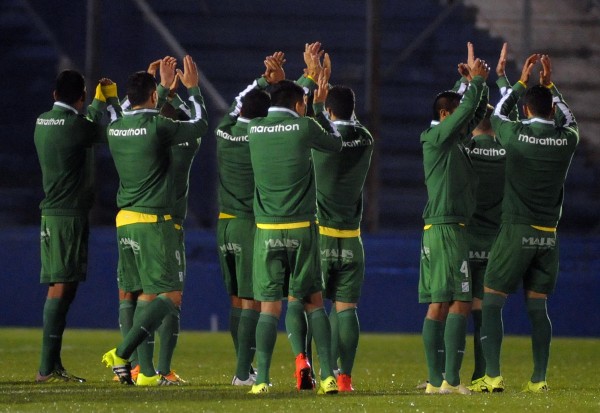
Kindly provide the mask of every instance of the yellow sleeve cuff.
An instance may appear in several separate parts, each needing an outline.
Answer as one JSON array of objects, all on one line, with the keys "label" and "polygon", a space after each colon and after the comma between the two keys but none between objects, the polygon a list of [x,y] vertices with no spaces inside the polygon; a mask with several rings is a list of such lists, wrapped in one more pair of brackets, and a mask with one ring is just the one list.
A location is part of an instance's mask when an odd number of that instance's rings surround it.
[{"label": "yellow sleeve cuff", "polygon": [[116,83],[112,83],[112,84],[104,86],[101,86],[101,88],[102,92],[105,97],[106,98],[117,97],[117,85]]},{"label": "yellow sleeve cuff", "polygon": [[520,80],[517,82],[519,83],[525,88],[527,88],[527,85],[523,82]]},{"label": "yellow sleeve cuff", "polygon": [[553,82],[549,83],[551,84],[545,85],[546,88],[551,89],[555,86]]},{"label": "yellow sleeve cuff", "polygon": [[94,98],[100,101],[105,102],[106,102],[106,99],[102,91],[102,88],[100,84],[98,84],[96,88],[95,94]]}]

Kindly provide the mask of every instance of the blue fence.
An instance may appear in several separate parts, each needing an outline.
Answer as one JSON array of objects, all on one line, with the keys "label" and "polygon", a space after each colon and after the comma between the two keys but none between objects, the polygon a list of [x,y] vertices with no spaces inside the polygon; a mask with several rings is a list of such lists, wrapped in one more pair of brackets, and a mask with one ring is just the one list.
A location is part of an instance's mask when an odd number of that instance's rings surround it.
[{"label": "blue fence", "polygon": [[[391,234],[363,237],[367,261],[367,274],[359,310],[362,331],[420,333],[426,307],[417,303],[417,290],[420,232],[402,232]],[[550,299],[549,308],[555,335],[566,336],[600,336],[600,317],[595,317],[598,300],[598,282],[600,278],[600,237],[561,235],[561,271],[556,292]],[[0,295],[3,308],[0,314],[0,326],[41,326],[43,304],[47,288],[39,283],[39,229],[34,227],[3,229],[0,235],[0,262],[3,280]],[[182,313],[182,328],[192,330],[227,329],[229,299],[224,290],[217,259],[214,233],[203,231],[188,231],[186,235],[188,271]],[[91,229],[88,280],[81,284],[77,297],[69,314],[68,326],[86,328],[118,328],[118,299],[116,281],[117,247],[114,228],[102,227]],[[510,334],[528,334],[529,323],[525,312],[522,295],[510,296],[504,312],[505,331]]]}]

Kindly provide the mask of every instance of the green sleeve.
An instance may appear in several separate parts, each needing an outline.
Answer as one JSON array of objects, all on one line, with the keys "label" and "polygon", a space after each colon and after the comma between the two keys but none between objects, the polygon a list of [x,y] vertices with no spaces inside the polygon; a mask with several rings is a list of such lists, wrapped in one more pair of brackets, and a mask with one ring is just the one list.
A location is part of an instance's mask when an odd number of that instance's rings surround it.
[{"label": "green sleeve", "polygon": [[551,86],[550,90],[553,96],[553,102],[555,106],[555,122],[557,126],[568,128],[572,128],[578,133],[578,126],[575,118],[573,114],[555,85]]},{"label": "green sleeve", "polygon": [[453,113],[435,127],[437,133],[427,134],[427,141],[434,145],[439,146],[443,145],[449,142],[455,143],[462,140],[469,122],[473,117],[482,97],[484,86],[484,79],[480,76],[476,76],[471,82],[460,103]]},{"label": "green sleeve", "polygon": [[112,122],[118,119],[123,117],[123,110],[119,101],[117,97],[111,97],[107,99],[107,109],[110,115],[110,122]]},{"label": "green sleeve", "polygon": [[217,127],[219,129],[223,129],[233,125],[237,122],[237,120],[240,115],[242,105],[242,101],[245,95],[250,91],[254,89],[265,90],[269,85],[269,84],[264,77],[261,76],[248,85],[238,94]]},{"label": "green sleeve", "polygon": [[309,78],[303,75],[295,82],[299,85],[304,88],[308,89],[309,93],[307,94],[312,95],[317,88],[317,83]]},{"label": "green sleeve", "polygon": [[514,110],[519,99],[524,93],[526,89],[520,82],[518,82],[510,88],[497,105],[491,118],[492,126],[497,138],[502,145],[506,146],[510,143],[509,140],[516,132],[519,127],[519,123],[510,119],[509,114]]},{"label": "green sleeve", "polygon": [[[504,96],[511,87],[510,83],[506,75],[499,77],[496,82],[497,85],[499,89],[501,97]],[[515,105],[515,107],[511,111],[508,116],[510,120],[517,121],[519,116],[517,105]]]},{"label": "green sleeve", "polygon": [[480,100],[476,110],[473,117],[469,123],[467,127],[466,135],[470,140],[471,133],[478,125],[482,121],[485,116],[487,110],[487,106],[489,101],[489,89],[485,83],[483,83],[483,88]]},{"label": "green sleeve", "polygon": [[160,136],[164,136],[168,145],[174,145],[179,143],[190,142],[195,139],[197,139],[206,134],[208,126],[207,113],[205,107],[203,98],[198,87],[194,87],[187,89],[190,96],[190,106],[191,118],[187,121],[174,121],[159,115],[159,122],[157,126]]},{"label": "green sleeve", "polygon": [[157,104],[157,108],[160,110],[164,104],[168,101],[168,96],[170,92],[170,89],[162,86],[160,83],[157,87],[158,100]]},{"label": "green sleeve", "polygon": [[[321,112],[320,114],[326,120],[324,122],[329,123],[329,130],[324,128],[321,122],[317,123],[318,122],[311,118],[305,118],[311,131],[310,133],[311,139],[311,148],[324,152],[339,152],[342,148],[342,139],[340,134],[332,123],[329,122]],[[317,119],[320,117],[317,114]]]}]

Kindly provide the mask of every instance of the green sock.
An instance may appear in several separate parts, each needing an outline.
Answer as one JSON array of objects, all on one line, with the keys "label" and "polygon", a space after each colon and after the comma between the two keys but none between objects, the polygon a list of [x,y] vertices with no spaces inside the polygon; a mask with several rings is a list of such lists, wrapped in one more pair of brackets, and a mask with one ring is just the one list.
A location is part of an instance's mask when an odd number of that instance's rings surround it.
[{"label": "green sock", "polygon": [[293,354],[295,356],[306,353],[307,320],[304,310],[304,305],[299,301],[289,301],[288,304],[285,319],[285,325],[288,339],[291,345]]},{"label": "green sock", "polygon": [[[144,311],[140,313],[139,319],[134,318],[134,324],[127,335],[117,348],[117,355],[123,358],[128,359],[136,348],[154,332],[162,322],[165,316],[170,313],[175,313],[177,309],[173,302],[167,297],[160,295],[147,305]],[[141,301],[138,301],[137,307],[139,308]]]},{"label": "green sock", "polygon": [[474,349],[474,370],[471,381],[481,378],[485,375],[485,359],[482,350],[480,336],[481,338],[482,310],[472,310],[471,312],[473,320],[474,328],[474,335],[473,339]]},{"label": "green sock", "polygon": [[333,369],[338,368],[339,346],[339,339],[338,318],[338,314],[335,308],[335,303],[333,303],[332,308],[329,314],[329,318],[331,329],[331,345],[330,354],[331,358],[330,363]]},{"label": "green sock", "polygon": [[481,343],[486,365],[486,374],[491,377],[496,377],[500,375],[500,355],[503,337],[502,307],[507,299],[501,295],[492,293],[484,293],[482,309]]},{"label": "green sock", "polygon": [[256,384],[269,383],[269,373],[272,356],[276,341],[277,336],[278,318],[270,314],[264,313],[260,313],[256,328],[256,353],[258,373],[256,381]]},{"label": "green sock", "polygon": [[47,298],[44,305],[43,314],[43,329],[42,346],[39,371],[40,375],[45,375],[49,374],[54,370],[61,367],[60,355],[62,344],[62,338],[66,323],[66,316],[70,305],[69,301],[62,298]]},{"label": "green sock", "polygon": [[442,373],[444,368],[444,322],[425,318],[423,325],[422,334],[428,371],[428,379],[431,384],[436,387],[441,386],[443,379]]},{"label": "green sock", "polygon": [[331,330],[328,317],[323,308],[319,308],[308,313],[308,321],[314,338],[321,371],[321,379],[324,379],[330,376],[333,376],[333,371],[330,364]]},{"label": "green sock", "polygon": [[527,298],[526,302],[527,310],[532,327],[532,349],[534,365],[534,369],[531,378],[531,382],[536,383],[546,380],[546,374],[550,352],[550,346],[552,335],[552,328],[550,320],[547,313],[547,300],[544,298]]},{"label": "green sock", "polygon": [[337,313],[337,318],[339,326],[339,348],[341,364],[341,373],[351,375],[359,340],[360,328],[356,308],[351,308]]},{"label": "green sock", "polygon": [[159,336],[160,342],[158,363],[157,367],[159,372],[166,375],[171,371],[171,365],[172,359],[178,340],[180,329],[180,319],[181,309],[178,306],[175,314],[168,314],[164,319],[157,331]]},{"label": "green sock", "polygon": [[238,353],[238,332],[241,313],[243,309],[236,307],[231,307],[229,315],[229,328],[230,332],[233,342],[235,350],[236,358]]},{"label": "green sock", "polygon": [[238,349],[236,375],[240,380],[248,380],[250,368],[256,349],[256,329],[260,314],[259,312],[251,309],[242,309],[238,331]]},{"label": "green sock", "polygon": [[[154,376],[156,374],[153,362],[155,336],[154,332],[148,331],[146,336],[142,342],[138,345],[136,350],[140,367],[140,373],[141,373],[148,377]],[[151,302],[140,300],[138,300],[133,319],[134,324],[139,324],[146,310],[149,306]]]},{"label": "green sock", "polygon": [[445,353],[446,360],[445,365],[445,378],[448,383],[453,386],[460,384],[460,370],[465,351],[466,341],[466,335],[467,319],[464,315],[455,313],[449,313],[447,317],[444,333]]},{"label": "green sock", "polygon": [[[137,302],[130,300],[119,300],[119,325],[121,333],[123,338],[127,335],[133,324],[133,320],[136,306]],[[137,351],[134,351],[129,360],[134,368],[138,363]]]}]

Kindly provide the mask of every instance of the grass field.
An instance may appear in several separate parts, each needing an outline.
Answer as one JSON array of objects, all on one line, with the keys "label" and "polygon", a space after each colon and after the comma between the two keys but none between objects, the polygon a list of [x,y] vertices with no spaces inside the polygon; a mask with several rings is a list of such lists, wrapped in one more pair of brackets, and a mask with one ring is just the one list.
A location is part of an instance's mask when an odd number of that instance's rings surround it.
[{"label": "grass field", "polygon": [[[521,394],[519,389],[528,379],[531,369],[530,342],[526,337],[506,337],[503,352],[503,369],[507,390],[499,394],[428,396],[415,389],[415,385],[427,377],[420,335],[363,334],[353,375],[354,393],[319,397],[313,392],[298,393],[294,388],[293,359],[285,335],[279,336],[271,370],[273,386],[269,394],[257,396],[246,394],[248,387],[231,387],[230,382],[234,367],[231,339],[227,333],[182,332],[173,366],[190,384],[184,387],[138,388],[112,383],[112,373],[100,363],[101,355],[116,344],[120,337],[118,331],[67,329],[64,339],[63,362],[70,371],[87,378],[86,384],[37,384],[33,382],[38,362],[41,334],[38,329],[0,329],[0,356],[2,371],[0,381],[0,411],[137,412],[161,411],[166,412],[293,412],[297,411],[340,412],[491,412],[600,412],[600,388],[594,377],[600,363],[600,339],[554,338],[548,376],[551,392],[540,395]],[[470,378],[472,359],[469,345],[461,376],[465,382]]]}]

